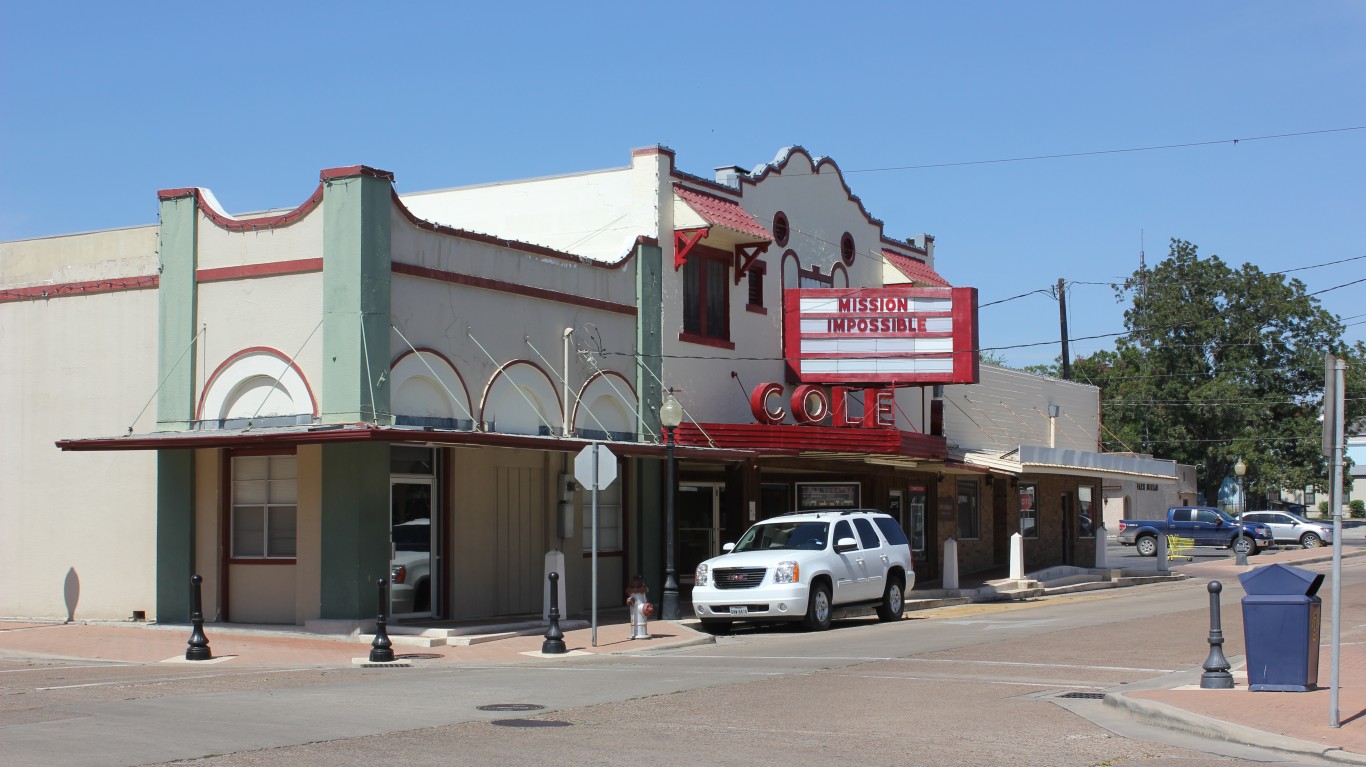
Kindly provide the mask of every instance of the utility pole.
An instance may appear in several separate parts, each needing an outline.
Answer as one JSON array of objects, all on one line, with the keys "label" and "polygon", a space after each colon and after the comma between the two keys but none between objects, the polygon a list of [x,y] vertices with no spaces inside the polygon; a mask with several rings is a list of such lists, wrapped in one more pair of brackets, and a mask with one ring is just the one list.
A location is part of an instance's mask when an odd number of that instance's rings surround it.
[{"label": "utility pole", "polygon": [[1060,313],[1061,341],[1061,364],[1062,378],[1070,381],[1070,357],[1068,341],[1067,317],[1065,295],[1065,283],[1063,278],[1059,278],[1056,289]]}]

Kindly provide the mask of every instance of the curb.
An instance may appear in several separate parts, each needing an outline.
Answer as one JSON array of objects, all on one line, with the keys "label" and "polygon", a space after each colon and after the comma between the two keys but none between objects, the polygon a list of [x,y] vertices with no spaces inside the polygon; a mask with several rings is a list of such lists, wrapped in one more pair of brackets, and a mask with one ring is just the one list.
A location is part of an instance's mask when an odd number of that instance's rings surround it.
[{"label": "curb", "polygon": [[1160,702],[1130,697],[1124,693],[1107,693],[1103,701],[1106,706],[1117,709],[1133,720],[1160,728],[1228,742],[1296,754],[1315,756],[1343,763],[1366,765],[1366,756],[1334,747],[1211,718]]}]

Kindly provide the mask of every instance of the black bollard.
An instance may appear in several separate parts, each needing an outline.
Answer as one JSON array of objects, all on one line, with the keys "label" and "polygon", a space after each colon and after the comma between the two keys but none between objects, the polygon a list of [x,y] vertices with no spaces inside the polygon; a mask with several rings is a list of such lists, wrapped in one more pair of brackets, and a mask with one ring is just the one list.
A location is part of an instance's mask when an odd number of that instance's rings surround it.
[{"label": "black bollard", "polygon": [[201,591],[202,577],[196,574],[191,577],[192,587],[191,591],[192,605],[192,633],[185,656],[186,661],[198,661],[209,660],[213,657],[209,646],[209,642],[203,630],[202,604]]},{"label": "black bollard", "polygon": [[555,572],[551,572],[548,576],[550,583],[550,596],[549,627],[544,639],[541,652],[545,654],[565,654],[567,650],[559,624],[560,617],[558,603],[558,593],[557,582],[560,576]]},{"label": "black bollard", "polygon": [[1219,594],[1222,590],[1222,584],[1218,581],[1211,581],[1207,587],[1210,594],[1211,626],[1209,638],[1210,650],[1209,656],[1203,666],[1205,670],[1201,677],[1200,688],[1205,689],[1234,689],[1234,680],[1229,670],[1230,665],[1222,651],[1223,637],[1221,628]]},{"label": "black bollard", "polygon": [[386,579],[380,577],[377,581],[378,601],[378,611],[376,631],[369,657],[369,662],[380,663],[395,662],[395,657],[392,647],[392,643],[387,633],[387,602]]}]

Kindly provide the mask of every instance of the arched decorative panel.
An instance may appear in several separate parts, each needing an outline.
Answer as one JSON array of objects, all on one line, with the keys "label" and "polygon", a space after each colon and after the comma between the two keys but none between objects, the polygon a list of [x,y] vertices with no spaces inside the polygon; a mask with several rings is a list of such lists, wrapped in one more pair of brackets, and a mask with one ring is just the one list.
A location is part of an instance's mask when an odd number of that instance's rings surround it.
[{"label": "arched decorative panel", "polygon": [[613,441],[632,441],[636,439],[635,393],[626,379],[615,372],[605,372],[590,379],[578,394],[578,399],[573,409],[573,432],[583,438]]},{"label": "arched decorative panel", "polygon": [[261,347],[241,350],[225,361],[210,377],[201,395],[198,417],[202,421],[218,421],[220,426],[232,421],[268,422],[277,424],[296,423],[310,423],[317,415],[316,402],[306,380],[297,366],[277,350]]},{"label": "arched decorative panel", "polygon": [[438,352],[428,349],[406,352],[393,363],[391,374],[391,405],[396,425],[415,425],[465,429],[472,429],[475,421],[468,391],[463,380],[450,361]]},{"label": "arched decorative panel", "polygon": [[525,361],[515,361],[503,365],[493,376],[484,394],[480,417],[485,430],[511,434],[558,434],[562,426],[559,396],[551,379],[535,364]]}]

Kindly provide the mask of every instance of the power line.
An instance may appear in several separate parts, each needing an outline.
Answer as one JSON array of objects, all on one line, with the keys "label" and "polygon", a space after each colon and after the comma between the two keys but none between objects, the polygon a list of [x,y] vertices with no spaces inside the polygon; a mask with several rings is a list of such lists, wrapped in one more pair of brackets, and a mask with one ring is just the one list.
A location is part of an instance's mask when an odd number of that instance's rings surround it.
[{"label": "power line", "polygon": [[[1238,138],[1213,140],[1101,150],[1083,151],[982,160],[965,161],[847,170],[842,173],[870,173],[997,164],[1131,153],[1198,147],[1225,144],[1236,145],[1242,142],[1263,141],[1366,130],[1366,126],[1348,127]],[[807,174],[789,174],[794,175],[811,175]]]}]

